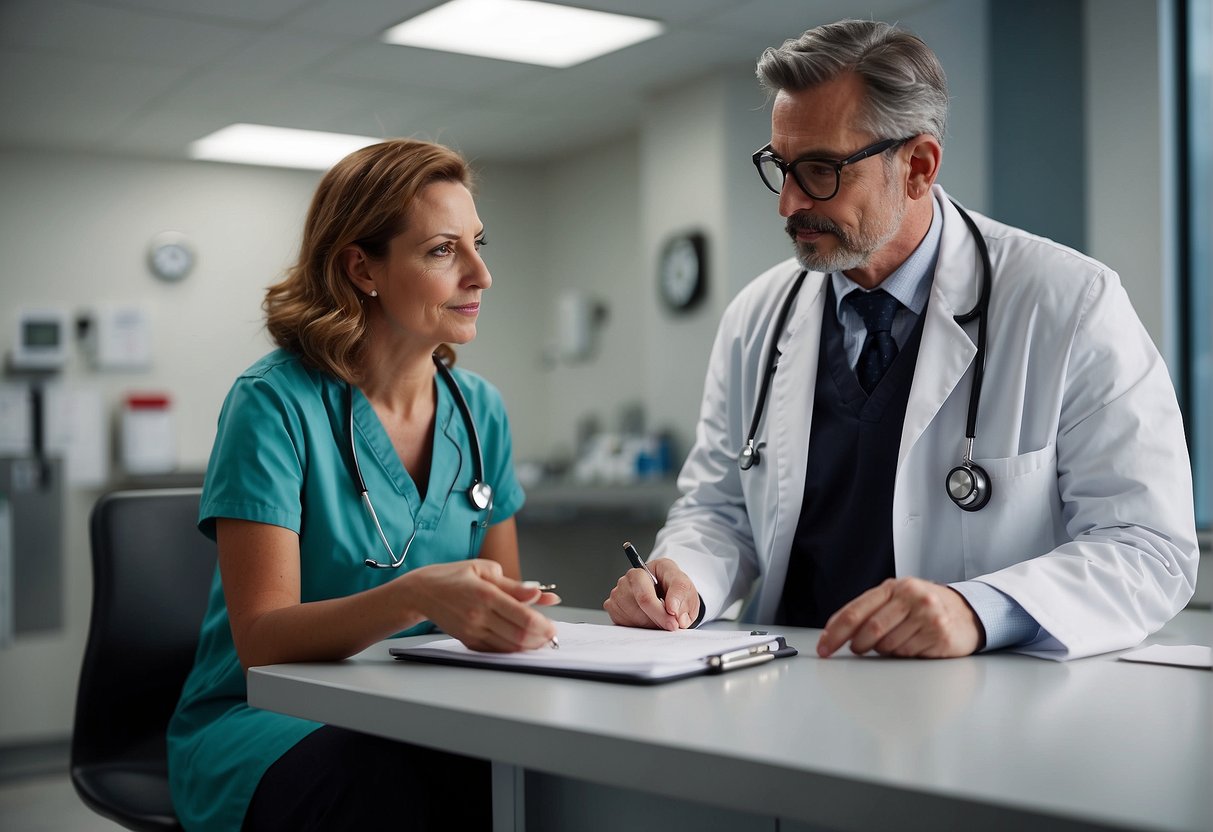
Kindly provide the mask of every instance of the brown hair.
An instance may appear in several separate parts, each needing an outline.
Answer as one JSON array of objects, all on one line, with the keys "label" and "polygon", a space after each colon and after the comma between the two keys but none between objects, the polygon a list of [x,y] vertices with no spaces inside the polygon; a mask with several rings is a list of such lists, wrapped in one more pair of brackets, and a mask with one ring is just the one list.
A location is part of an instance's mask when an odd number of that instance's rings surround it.
[{"label": "brown hair", "polygon": [[[472,174],[464,158],[442,145],[417,140],[399,139],[368,146],[346,156],[324,175],[313,197],[305,223],[299,256],[282,281],[269,287],[263,302],[267,330],[277,345],[300,356],[308,365],[350,382],[357,380],[368,327],[362,299],[340,263],[340,252],[355,243],[374,259],[386,257],[389,241],[404,229],[404,219],[418,193],[433,182],[454,181],[471,188]],[[437,352],[448,366],[455,362],[454,349],[443,343]]]}]

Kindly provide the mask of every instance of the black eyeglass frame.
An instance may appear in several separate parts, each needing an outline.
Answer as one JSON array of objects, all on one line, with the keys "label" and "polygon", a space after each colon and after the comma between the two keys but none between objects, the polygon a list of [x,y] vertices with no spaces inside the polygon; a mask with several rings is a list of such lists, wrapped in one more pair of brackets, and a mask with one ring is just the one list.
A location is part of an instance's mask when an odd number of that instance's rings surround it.
[{"label": "black eyeglass frame", "polygon": [[[802,157],[788,163],[774,153],[769,143],[752,154],[752,160],[765,186],[778,196],[790,173],[801,190],[812,199],[819,201],[826,201],[835,197],[840,190],[842,169],[847,166],[898,147],[911,140],[913,136],[897,139],[885,139],[874,143],[841,160],[817,157]],[[818,195],[811,192],[796,171],[797,166],[809,162],[830,167],[835,171],[835,188],[827,195]],[[784,176],[780,189],[776,189],[767,179],[762,166],[765,159],[771,160]]]}]

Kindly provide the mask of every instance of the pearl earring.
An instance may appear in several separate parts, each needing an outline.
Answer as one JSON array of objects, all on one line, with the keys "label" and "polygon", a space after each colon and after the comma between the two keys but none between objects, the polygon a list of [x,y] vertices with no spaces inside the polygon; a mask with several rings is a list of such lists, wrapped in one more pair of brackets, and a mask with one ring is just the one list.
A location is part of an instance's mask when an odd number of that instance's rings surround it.
[{"label": "pearl earring", "polygon": [[378,293],[377,290],[372,289],[369,295],[373,298],[378,297]]}]

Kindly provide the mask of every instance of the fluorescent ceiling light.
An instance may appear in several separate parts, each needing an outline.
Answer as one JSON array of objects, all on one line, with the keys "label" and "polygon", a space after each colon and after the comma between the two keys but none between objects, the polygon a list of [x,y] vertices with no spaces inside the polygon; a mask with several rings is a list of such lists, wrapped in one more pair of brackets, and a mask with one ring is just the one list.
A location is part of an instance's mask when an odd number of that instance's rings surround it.
[{"label": "fluorescent ceiling light", "polygon": [[528,0],[451,0],[446,3],[387,30],[382,39],[390,43],[555,67],[568,67],[657,36],[665,27],[658,21]]},{"label": "fluorescent ceiling light", "polygon": [[353,151],[384,140],[371,137],[241,123],[237,123],[221,129],[189,144],[188,154],[193,159],[296,168],[325,170]]}]

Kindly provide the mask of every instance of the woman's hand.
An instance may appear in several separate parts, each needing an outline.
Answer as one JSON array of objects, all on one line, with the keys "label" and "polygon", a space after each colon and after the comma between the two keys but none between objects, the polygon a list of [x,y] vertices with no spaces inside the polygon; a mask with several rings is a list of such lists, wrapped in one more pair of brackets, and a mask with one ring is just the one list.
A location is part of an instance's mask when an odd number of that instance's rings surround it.
[{"label": "woman's hand", "polygon": [[500,564],[493,560],[478,559],[420,567],[395,580],[407,594],[407,604],[444,631],[474,651],[511,652],[544,647],[556,636],[555,624],[531,606],[557,604],[560,597],[504,575]]}]

